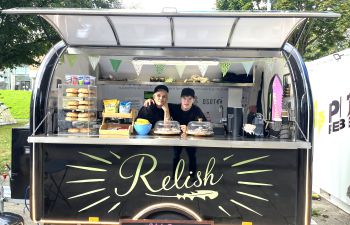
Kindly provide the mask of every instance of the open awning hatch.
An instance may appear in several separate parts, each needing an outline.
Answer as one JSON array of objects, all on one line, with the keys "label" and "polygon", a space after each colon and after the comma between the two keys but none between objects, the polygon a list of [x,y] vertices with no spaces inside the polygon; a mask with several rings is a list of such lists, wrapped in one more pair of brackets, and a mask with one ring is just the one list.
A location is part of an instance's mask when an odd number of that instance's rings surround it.
[{"label": "open awning hatch", "polygon": [[215,48],[254,49],[281,49],[292,32],[304,21],[309,18],[331,18],[337,17],[341,15],[330,12],[286,12],[268,11],[250,12],[224,11],[202,12],[186,12],[158,13],[131,11],[116,9],[69,9],[15,8],[1,11],[7,14],[31,14],[38,15],[47,20],[69,46],[97,46],[140,47]]}]

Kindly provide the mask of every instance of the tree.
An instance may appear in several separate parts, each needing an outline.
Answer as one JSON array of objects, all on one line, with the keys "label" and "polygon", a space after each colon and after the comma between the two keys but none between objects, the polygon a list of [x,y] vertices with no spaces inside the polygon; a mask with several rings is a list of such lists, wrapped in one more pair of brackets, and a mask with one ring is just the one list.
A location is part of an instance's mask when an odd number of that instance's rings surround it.
[{"label": "tree", "polygon": [[[341,17],[337,19],[311,19],[306,23],[305,27],[300,27],[290,38],[288,42],[296,46],[298,50],[306,60],[311,60],[319,58],[350,47],[350,0],[307,0],[303,1],[297,0],[274,0],[272,6],[274,10],[312,11],[333,11],[341,14]],[[232,6],[236,6],[242,3],[242,0],[217,0],[217,7],[222,10],[226,9],[230,10],[238,8],[232,8]],[[244,7],[248,6],[250,1],[245,1]],[[248,9],[253,10],[253,2]]]},{"label": "tree", "polygon": [[[51,46],[61,40],[54,30],[41,18],[37,16],[23,15],[12,15],[0,14],[0,70],[7,68],[13,68],[20,65],[40,65],[39,58],[48,52]],[[119,8],[120,6],[119,0],[29,0],[0,0],[0,9],[7,9],[17,7],[45,7],[90,8]]]}]

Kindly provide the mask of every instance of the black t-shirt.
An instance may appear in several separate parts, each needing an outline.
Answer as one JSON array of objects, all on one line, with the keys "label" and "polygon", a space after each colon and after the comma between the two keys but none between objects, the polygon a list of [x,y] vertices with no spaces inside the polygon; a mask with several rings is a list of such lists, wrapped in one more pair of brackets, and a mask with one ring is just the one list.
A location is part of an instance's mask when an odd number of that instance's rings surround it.
[{"label": "black t-shirt", "polygon": [[191,121],[197,121],[201,118],[203,121],[207,121],[206,117],[205,116],[199,107],[195,105],[192,105],[191,109],[187,111],[183,111],[181,108],[181,104],[176,104],[172,110],[170,111],[172,119],[179,122],[181,126],[182,125],[186,125]]},{"label": "black t-shirt", "polygon": [[[152,124],[152,128],[153,128],[156,122],[162,120],[164,120],[164,110],[161,108],[157,108],[155,104],[151,104],[150,106],[146,107],[143,106],[139,111],[137,118],[141,118],[146,119]],[[175,106],[175,104],[169,103],[168,104],[171,117],[173,114],[173,110]]]}]

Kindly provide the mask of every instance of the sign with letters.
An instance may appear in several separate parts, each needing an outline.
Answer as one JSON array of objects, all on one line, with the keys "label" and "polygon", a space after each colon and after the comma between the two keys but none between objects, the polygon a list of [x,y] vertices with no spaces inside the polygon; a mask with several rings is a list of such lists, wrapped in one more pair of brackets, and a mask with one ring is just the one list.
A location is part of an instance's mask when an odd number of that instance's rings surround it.
[{"label": "sign with letters", "polygon": [[271,219],[269,215],[273,216],[276,225],[287,225],[285,217],[295,220],[296,193],[298,184],[297,173],[298,163],[297,158],[298,150],[246,149],[167,146],[119,146],[52,144],[45,144],[45,149],[43,194],[45,202],[44,209],[44,218],[66,218],[70,220],[83,220],[90,217],[98,217],[101,222],[111,222],[126,218],[133,218],[148,208],[163,203],[180,206],[183,215],[195,215],[205,220],[210,220],[228,224],[240,224],[244,221],[253,221],[254,225],[267,224]]}]

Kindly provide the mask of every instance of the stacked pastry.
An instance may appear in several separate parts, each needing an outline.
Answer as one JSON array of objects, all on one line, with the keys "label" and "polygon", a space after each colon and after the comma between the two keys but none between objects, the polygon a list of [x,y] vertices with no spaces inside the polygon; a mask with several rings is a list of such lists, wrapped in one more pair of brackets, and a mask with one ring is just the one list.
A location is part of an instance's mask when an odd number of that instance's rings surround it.
[{"label": "stacked pastry", "polygon": [[90,127],[90,123],[83,123],[86,122],[91,122],[96,120],[96,116],[95,112],[90,112],[91,110],[95,110],[96,108],[95,104],[96,100],[90,100],[91,98],[96,96],[96,91],[88,88],[71,88],[65,88],[65,97],[67,97],[63,104],[63,108],[70,111],[65,113],[65,121],[72,122],[72,127],[68,129],[68,133],[90,133],[91,131]]}]

